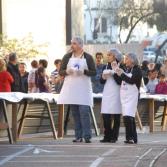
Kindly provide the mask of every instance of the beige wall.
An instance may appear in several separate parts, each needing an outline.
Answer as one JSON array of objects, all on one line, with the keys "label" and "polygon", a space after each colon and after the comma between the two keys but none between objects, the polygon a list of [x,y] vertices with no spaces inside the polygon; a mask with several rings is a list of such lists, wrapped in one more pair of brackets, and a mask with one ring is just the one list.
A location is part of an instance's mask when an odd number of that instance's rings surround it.
[{"label": "beige wall", "polygon": [[107,54],[107,50],[108,51],[112,48],[116,48],[120,50],[121,52],[125,54],[131,52],[135,53],[135,55],[136,53],[140,62],[142,61],[142,57],[143,49],[142,45],[137,43],[131,43],[129,44],[120,44],[104,45],[85,45],[84,47],[85,51],[86,51],[94,56],[95,56],[96,51],[97,52],[101,52],[105,55]]}]

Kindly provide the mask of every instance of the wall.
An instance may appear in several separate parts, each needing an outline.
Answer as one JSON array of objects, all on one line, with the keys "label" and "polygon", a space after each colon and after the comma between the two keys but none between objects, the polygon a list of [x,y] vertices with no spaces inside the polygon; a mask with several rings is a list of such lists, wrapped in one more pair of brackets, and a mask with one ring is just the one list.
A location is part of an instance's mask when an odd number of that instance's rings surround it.
[{"label": "wall", "polygon": [[141,44],[135,43],[131,43],[129,44],[118,44],[102,45],[85,45],[84,47],[85,51],[87,51],[89,53],[94,56],[96,52],[101,52],[105,55],[107,54],[107,50],[108,51],[112,48],[116,48],[120,50],[121,52],[125,54],[131,52],[135,53],[136,55],[137,53],[138,58],[141,63],[143,55],[142,52],[143,54],[143,49]]}]

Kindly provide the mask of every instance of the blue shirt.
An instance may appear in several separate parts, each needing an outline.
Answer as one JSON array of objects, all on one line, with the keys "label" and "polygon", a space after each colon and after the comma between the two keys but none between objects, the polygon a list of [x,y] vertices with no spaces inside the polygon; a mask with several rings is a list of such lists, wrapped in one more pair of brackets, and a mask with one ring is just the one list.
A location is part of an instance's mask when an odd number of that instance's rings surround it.
[{"label": "blue shirt", "polygon": [[93,92],[94,93],[102,93],[103,91],[104,85],[100,83],[100,80],[102,73],[104,65],[105,64],[99,64],[101,65],[97,65],[96,68],[96,76],[91,77]]}]

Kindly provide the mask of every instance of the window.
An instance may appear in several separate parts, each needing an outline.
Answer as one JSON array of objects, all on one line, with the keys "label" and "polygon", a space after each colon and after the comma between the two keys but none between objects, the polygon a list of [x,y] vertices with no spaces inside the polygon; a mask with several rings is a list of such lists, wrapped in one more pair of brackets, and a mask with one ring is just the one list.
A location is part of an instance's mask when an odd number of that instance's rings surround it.
[{"label": "window", "polygon": [[100,32],[100,27],[99,20],[100,19],[96,18],[94,20],[94,29],[96,32]]},{"label": "window", "polygon": [[102,18],[102,22],[101,26],[102,30],[102,33],[106,33],[107,31],[107,19],[106,18]]},{"label": "window", "polygon": [[99,18],[95,18],[94,21],[94,30],[99,33],[106,33],[107,31],[107,20],[104,16],[102,19],[101,17],[99,21]]}]

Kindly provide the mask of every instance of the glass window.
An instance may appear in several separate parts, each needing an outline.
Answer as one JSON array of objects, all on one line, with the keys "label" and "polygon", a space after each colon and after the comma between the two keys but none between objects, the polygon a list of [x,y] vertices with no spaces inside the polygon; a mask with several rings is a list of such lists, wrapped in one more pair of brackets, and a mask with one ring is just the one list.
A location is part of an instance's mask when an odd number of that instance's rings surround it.
[{"label": "glass window", "polygon": [[98,21],[100,20],[97,18],[95,18],[94,21],[94,29],[96,32],[100,32],[100,25]]},{"label": "glass window", "polygon": [[101,27],[102,25],[102,33],[106,33],[107,31],[107,19],[106,18],[102,18],[101,23],[102,21]]}]

